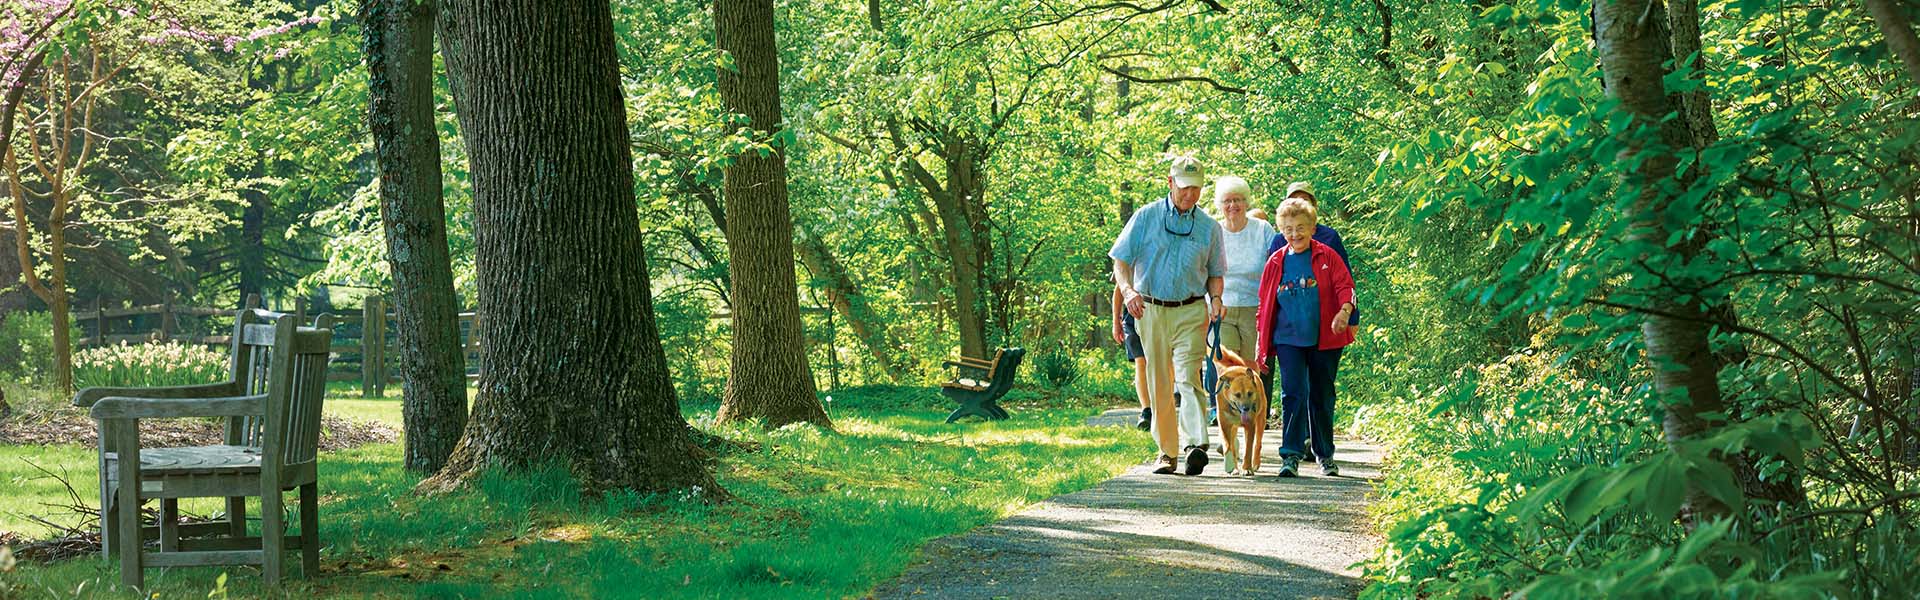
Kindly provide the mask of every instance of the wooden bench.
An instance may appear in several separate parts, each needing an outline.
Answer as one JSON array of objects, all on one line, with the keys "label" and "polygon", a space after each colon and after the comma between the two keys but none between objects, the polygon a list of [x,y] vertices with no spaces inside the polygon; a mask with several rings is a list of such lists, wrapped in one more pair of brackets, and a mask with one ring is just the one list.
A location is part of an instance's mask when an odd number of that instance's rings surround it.
[{"label": "wooden bench", "polygon": [[960,405],[945,421],[951,423],[969,415],[991,420],[1001,420],[1010,417],[1005,409],[997,405],[997,400],[1011,390],[1015,374],[1025,352],[1023,348],[1004,348],[999,350],[991,361],[963,356],[943,363],[956,368],[956,378],[942,384],[942,393]]},{"label": "wooden bench", "polygon": [[[310,578],[318,572],[317,448],[331,338],[331,317],[322,314],[311,327],[298,327],[294,316],[248,308],[236,314],[228,381],[207,385],[143,388],[88,388],[76,393],[74,405],[89,408],[100,429],[99,470],[103,556],[120,560],[122,584],[142,587],[144,567],[260,564],[266,583],[276,585],[281,577],[283,552],[292,548],[303,551],[303,573]],[[179,448],[141,448],[138,435],[141,419],[225,417],[225,444]],[[226,497],[224,522],[179,525],[179,498]],[[298,536],[287,536],[282,491],[299,489]],[[261,498],[261,535],[247,535],[245,499],[250,496]],[[161,509],[156,526],[142,527],[139,507],[147,499],[160,499]],[[147,550],[146,541],[158,539],[158,552]]]}]

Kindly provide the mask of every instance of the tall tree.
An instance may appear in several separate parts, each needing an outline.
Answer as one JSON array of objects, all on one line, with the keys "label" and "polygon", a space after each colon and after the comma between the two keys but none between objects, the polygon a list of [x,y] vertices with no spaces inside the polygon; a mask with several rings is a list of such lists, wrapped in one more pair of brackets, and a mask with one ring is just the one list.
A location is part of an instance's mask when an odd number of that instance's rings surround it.
[{"label": "tall tree", "polygon": [[[1647,252],[1665,255],[1661,260],[1646,262],[1641,277],[1685,284],[1686,276],[1677,272],[1701,255],[1708,234],[1697,230],[1693,235],[1673,236],[1668,217],[1679,160],[1676,150],[1696,147],[1698,120],[1665,118],[1682,108],[1662,83],[1674,53],[1667,10],[1660,0],[1595,0],[1594,33],[1607,95],[1618,100],[1633,119],[1619,154],[1620,163],[1636,166],[1622,175],[1623,190],[1636,195],[1629,214],[1628,242]],[[1665,439],[1675,446],[1703,437],[1726,418],[1727,406],[1717,377],[1723,362],[1709,344],[1715,316],[1731,312],[1698,293],[1648,293],[1645,305],[1637,307],[1645,315],[1641,328],[1648,362],[1653,364],[1655,388],[1663,400]],[[1696,482],[1689,482],[1685,498],[1688,518],[1693,524],[1728,513],[1731,508]],[[1753,471],[1748,457],[1732,453],[1720,457],[1735,474]],[[1688,100],[1706,105],[1706,97]],[[1710,115],[1703,128],[1711,132]]]},{"label": "tall tree", "polygon": [[[83,190],[85,171],[108,140],[96,130],[97,120],[111,83],[129,63],[133,51],[115,47],[111,38],[89,39],[87,45],[43,62],[40,85],[26,86],[39,92],[10,101],[25,109],[26,125],[19,131],[25,143],[14,141],[0,151],[12,200],[11,221],[15,254],[22,280],[48,307],[53,327],[53,384],[57,391],[72,391],[71,291],[69,287],[69,234],[76,229],[89,206],[102,203],[100,198]],[[29,211],[30,204],[45,202],[45,211]],[[44,266],[47,272],[43,278],[37,270]]]},{"label": "tall tree", "polygon": [[488,362],[465,434],[444,469],[421,485],[425,491],[443,490],[460,484],[490,466],[521,469],[557,462],[569,470],[587,494],[623,487],[643,491],[694,490],[710,498],[724,498],[682,418],[656,328],[645,256],[633,193],[634,177],[610,6],[606,0],[452,0],[441,5],[439,32],[463,137],[467,142],[474,199],[478,309],[486,315],[481,336]]},{"label": "tall tree", "polygon": [[379,174],[382,219],[391,270],[399,346],[398,355],[403,380],[404,464],[408,470],[434,472],[444,466],[467,423],[464,353],[458,332],[458,310],[447,238],[438,132],[434,122],[433,37],[435,5],[432,0],[362,0],[361,9],[371,102],[369,118]]},{"label": "tall tree", "polygon": [[815,392],[802,333],[794,270],[793,224],[791,218],[784,146],[792,136],[783,132],[773,0],[716,0],[713,5],[716,46],[732,58],[731,66],[719,69],[718,88],[728,110],[746,115],[750,132],[766,149],[748,149],[735,156],[724,172],[724,195],[730,260],[733,331],[730,375],[716,419],[723,422],[760,418],[768,428],[803,421],[830,428],[831,424]]}]

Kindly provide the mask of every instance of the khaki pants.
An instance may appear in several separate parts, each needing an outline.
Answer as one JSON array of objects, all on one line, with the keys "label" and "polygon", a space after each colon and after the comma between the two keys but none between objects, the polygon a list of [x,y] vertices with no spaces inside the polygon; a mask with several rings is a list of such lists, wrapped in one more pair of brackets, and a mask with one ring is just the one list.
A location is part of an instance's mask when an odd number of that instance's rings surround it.
[{"label": "khaki pants", "polygon": [[1257,307],[1225,307],[1225,317],[1220,325],[1221,349],[1233,352],[1249,363],[1255,360],[1258,341],[1258,335],[1256,319]]},{"label": "khaki pants", "polygon": [[[1162,454],[1177,457],[1184,447],[1207,445],[1206,397],[1195,377],[1206,355],[1205,328],[1207,317],[1207,305],[1201,301],[1178,307],[1165,307],[1148,303],[1136,325],[1146,354],[1147,367],[1145,371],[1154,414],[1154,436]],[[1173,396],[1177,391],[1182,399],[1176,426]]]}]

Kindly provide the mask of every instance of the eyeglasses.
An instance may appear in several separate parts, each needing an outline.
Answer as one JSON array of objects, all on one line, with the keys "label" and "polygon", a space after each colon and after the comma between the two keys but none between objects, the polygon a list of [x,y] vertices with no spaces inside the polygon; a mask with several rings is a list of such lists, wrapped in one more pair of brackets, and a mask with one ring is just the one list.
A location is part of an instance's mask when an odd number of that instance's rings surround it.
[{"label": "eyeglasses", "polygon": [[1193,232],[1196,225],[1193,213],[1198,209],[1190,210],[1184,218],[1186,222],[1186,232],[1177,231],[1172,227],[1176,221],[1182,220],[1182,218],[1174,208],[1170,197],[1167,202],[1169,217],[1163,221],[1163,228],[1166,233],[1177,236],[1184,237],[1190,236]]}]

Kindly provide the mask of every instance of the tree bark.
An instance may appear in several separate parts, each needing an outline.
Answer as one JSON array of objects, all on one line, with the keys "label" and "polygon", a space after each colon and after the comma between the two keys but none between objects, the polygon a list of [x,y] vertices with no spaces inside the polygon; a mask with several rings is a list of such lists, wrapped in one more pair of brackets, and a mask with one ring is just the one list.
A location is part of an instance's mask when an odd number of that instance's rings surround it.
[{"label": "tree bark", "polygon": [[933,196],[937,212],[940,216],[948,247],[954,250],[950,264],[951,282],[955,290],[956,320],[962,340],[963,354],[976,357],[992,357],[989,326],[995,312],[989,302],[991,287],[990,269],[993,257],[992,242],[986,220],[984,200],[984,180],[980,168],[985,158],[974,143],[956,136],[945,141],[941,152],[946,164],[946,194]]},{"label": "tree bark", "polygon": [[[241,228],[242,232],[239,247],[235,249],[235,266],[237,273],[239,308],[245,309],[246,298],[256,296],[266,300],[265,290],[267,275],[267,248],[265,243],[266,213],[271,202],[266,193],[247,185],[238,190],[239,196],[247,202],[242,211]],[[245,178],[256,179],[262,175],[261,168],[257,164]]]},{"label": "tree bark", "polygon": [[457,300],[453,286],[442,186],[439,140],[434,115],[433,45],[434,3],[430,0],[362,0],[361,7],[371,102],[369,117],[379,175],[382,221],[391,269],[399,364],[403,381],[404,465],[408,470],[431,473],[443,467],[466,426],[467,412],[464,354],[459,333]]},{"label": "tree bark", "polygon": [[948,282],[954,291],[953,314],[960,336],[963,356],[990,357],[988,327],[990,319],[988,268],[991,264],[992,252],[984,205],[984,180],[977,166],[986,158],[982,148],[962,135],[951,132],[928,131],[934,138],[936,152],[944,165],[944,183],[914,159],[904,161],[908,173],[933,202],[939,230],[939,241],[947,260]]},{"label": "tree bark", "polygon": [[801,421],[831,429],[831,424],[815,391],[802,332],[794,270],[793,226],[790,212],[784,146],[778,136],[783,128],[773,0],[716,0],[713,4],[716,46],[733,58],[732,69],[720,69],[717,86],[728,110],[745,115],[756,138],[770,142],[770,152],[749,150],[736,155],[724,171],[724,200],[729,252],[733,329],[730,374],[716,418],[720,423],[759,419],[770,429]]},{"label": "tree bark", "polygon": [[[1662,184],[1675,175],[1678,159],[1671,151],[1647,151],[1641,128],[1652,129],[1667,148],[1690,148],[1694,143],[1684,121],[1662,119],[1675,109],[1662,82],[1665,62],[1671,57],[1667,17],[1659,0],[1596,0],[1594,11],[1595,37],[1607,94],[1621,101],[1635,123],[1618,158],[1622,164],[1639,164],[1637,170],[1623,175],[1623,185],[1639,194],[1630,211],[1629,240],[1635,243],[1664,249],[1682,263],[1700,251],[1698,238],[1670,245],[1662,214],[1671,198],[1662,192]],[[1710,348],[1709,308],[1697,300],[1679,302],[1680,294],[1671,294],[1655,302],[1642,326],[1648,362],[1654,365],[1654,383],[1665,408],[1664,433],[1670,446],[1700,437],[1717,426],[1708,417],[1724,414],[1725,408],[1717,378],[1721,364]],[[1731,509],[1691,481],[1687,487],[1685,516],[1692,525],[1729,513]]]},{"label": "tree bark", "polygon": [[[1701,41],[1701,17],[1696,0],[1670,0],[1666,5],[1668,9],[1667,22],[1671,33],[1669,43],[1674,61],[1686,61],[1690,57],[1694,78],[1704,81],[1708,66]],[[1755,456],[1744,454],[1728,462],[1735,470],[1735,477],[1749,496],[1772,502],[1785,502],[1796,505],[1806,502],[1805,490],[1800,481],[1800,471],[1789,466],[1770,479],[1762,477]],[[1720,140],[1714,118],[1714,107],[1709,90],[1703,85],[1678,95],[1679,105],[1691,149],[1704,149]],[[1712,298],[1706,307],[1710,321],[1737,327],[1740,320],[1734,305],[1726,297]],[[1745,365],[1752,355],[1743,344],[1731,344],[1716,352],[1719,365]],[[1697,168],[1682,177],[1682,188],[1691,188],[1699,177]],[[1736,420],[1744,418],[1736,406],[1729,416]]]},{"label": "tree bark", "polygon": [[[1676,61],[1685,61],[1692,57],[1691,66],[1696,78],[1704,80],[1707,67],[1705,57],[1702,53],[1700,14],[1696,0],[1669,0],[1668,5],[1672,55]],[[1681,110],[1696,147],[1706,147],[1718,141],[1719,135],[1714,120],[1714,111],[1708,89],[1703,85],[1695,89],[1681,94]]]},{"label": "tree bark", "polygon": [[1900,61],[1908,75],[1915,83],[1920,84],[1920,38],[1916,36],[1911,20],[1902,3],[1891,0],[1863,0],[1866,7],[1881,31],[1890,51]]},{"label": "tree bark", "polygon": [[817,282],[827,290],[829,302],[851,327],[856,337],[868,350],[890,381],[897,383],[905,381],[906,376],[892,344],[888,341],[884,326],[850,272],[832,253],[823,240],[804,226],[798,231],[800,257]]},{"label": "tree bark", "polygon": [[[21,281],[48,307],[52,329],[52,384],[57,393],[71,393],[73,389],[70,295],[68,291],[67,235],[69,222],[68,215],[72,197],[66,177],[70,172],[64,160],[56,165],[60,168],[48,182],[48,194],[52,203],[46,218],[48,278],[43,279],[36,273],[33,251],[34,228],[27,209],[27,191],[22,182],[19,171],[18,158],[10,147],[0,148],[0,158],[4,158],[12,203],[12,217],[14,225],[14,251]],[[67,143],[63,138],[49,143]],[[56,158],[64,159],[66,155],[62,154]]]},{"label": "tree bark", "polygon": [[688,490],[711,499],[723,499],[681,414],[656,328],[646,261],[633,193],[634,178],[610,6],[605,0],[454,0],[441,4],[440,38],[454,86],[458,118],[469,153],[474,199],[478,308],[485,318],[481,336],[487,361],[472,418],[446,468],[420,485],[427,492],[451,489],[491,466],[520,470],[554,463],[566,467],[588,495],[623,487],[645,492]]}]

